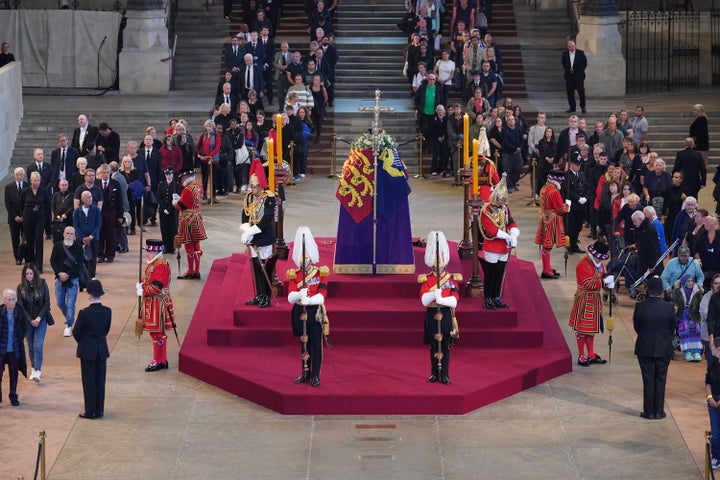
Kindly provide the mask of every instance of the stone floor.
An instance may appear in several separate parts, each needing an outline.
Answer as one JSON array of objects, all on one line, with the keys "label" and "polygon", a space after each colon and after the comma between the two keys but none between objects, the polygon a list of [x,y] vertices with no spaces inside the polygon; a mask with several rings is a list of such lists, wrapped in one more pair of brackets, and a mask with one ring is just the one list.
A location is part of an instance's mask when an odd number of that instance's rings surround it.
[{"label": "stone floor", "polygon": [[[704,401],[704,365],[673,361],[669,372],[666,420],[646,421],[638,416],[642,404],[640,371],[632,351],[634,339],[631,320],[633,301],[623,295],[613,313],[616,320],[611,364],[588,368],[576,367],[573,372],[464,416],[312,417],[279,415],[177,372],[177,344],[169,338],[170,370],[150,374],[143,371],[152,351],[147,334],[138,340],[132,332],[138,308],[134,288],[140,266],[139,235],[131,238],[131,252],[116,257],[115,263],[98,265],[98,276],[105,285],[104,303],[113,309],[105,419],[94,421],[79,419],[82,397],[74,340],[62,337],[62,324],[50,327],[46,342],[42,382],[38,384],[21,379],[19,409],[0,403],[0,426],[7,440],[0,451],[0,478],[32,477],[40,429],[46,432],[48,478],[83,480],[226,478],[290,480],[309,479],[543,479],[564,480],[625,478],[640,479],[699,479],[704,456],[704,431],[709,428]],[[442,229],[451,240],[461,239],[462,190],[441,179],[411,179],[413,235],[424,236],[430,229]],[[285,236],[290,239],[298,225],[309,225],[316,236],[335,236],[338,204],[334,197],[335,181],[315,175],[288,189]],[[241,196],[231,196],[202,210],[210,239],[204,242],[202,273],[205,277],[212,261],[240,250],[235,228],[240,222]],[[172,95],[166,99],[119,98],[25,97],[25,105],[67,109],[69,127],[82,108],[170,108],[181,100],[185,109],[204,106],[203,100]],[[581,255],[569,256],[568,275],[544,284],[571,351],[576,351],[574,336],[565,323],[575,288],[573,270]],[[529,180],[523,179],[521,191],[512,195],[510,205],[522,231],[517,255],[540,264],[533,240],[537,210],[526,206]],[[173,280],[171,288],[181,340],[184,335],[203,282]],[[0,287],[14,287],[20,280],[20,268],[12,265],[7,227],[0,227],[0,252],[7,268],[0,269]],[[671,102],[679,113],[698,101],[694,95],[672,95]],[[635,103],[635,99],[614,99],[595,107],[604,112]],[[560,111],[564,104],[557,99],[537,101],[537,108]],[[607,335],[598,336],[597,352],[607,357]],[[49,278],[50,242],[45,242],[45,278]],[[328,357],[324,375],[342,377],[344,372],[333,370]],[[706,189],[700,194],[700,206],[711,204],[710,192]],[[553,256],[554,266],[563,271],[561,251]],[[250,349],[228,351],[228,355],[253,355]],[[159,237],[159,227],[149,227],[146,236]],[[77,307],[87,306],[87,298],[82,293]],[[454,355],[463,355],[461,344]],[[55,319],[62,317],[54,306]]]}]

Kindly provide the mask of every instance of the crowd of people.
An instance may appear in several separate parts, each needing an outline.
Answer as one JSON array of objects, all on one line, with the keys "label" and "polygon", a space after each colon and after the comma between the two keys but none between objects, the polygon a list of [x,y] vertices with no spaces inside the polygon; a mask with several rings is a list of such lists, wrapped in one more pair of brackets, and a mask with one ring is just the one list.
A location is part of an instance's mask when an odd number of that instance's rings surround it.
[{"label": "crowd of people", "polygon": [[224,195],[233,192],[240,194],[249,191],[249,168],[253,158],[266,157],[268,137],[275,140],[276,114],[282,114],[282,158],[289,159],[295,181],[306,177],[309,145],[320,142],[327,108],[333,106],[335,94],[335,70],[338,59],[338,50],[334,43],[335,29],[332,23],[337,4],[327,5],[321,0],[312,4],[308,11],[309,51],[291,51],[287,42],[276,43],[274,36],[276,24],[264,18],[271,8],[257,8],[254,16],[246,11],[242,30],[233,37],[223,53],[225,72],[219,82],[209,123],[206,127],[210,141],[203,143],[201,165],[204,180],[206,171],[211,168],[214,180],[213,194]]},{"label": "crowd of people", "polygon": [[[126,141],[126,151],[121,151],[121,137],[104,121],[93,127],[82,113],[71,136],[62,132],[57,135],[58,147],[52,151],[49,163],[42,148],[33,149],[33,162],[26,167],[15,167],[12,181],[5,186],[5,204],[15,265],[22,265],[20,283],[15,290],[5,290],[1,321],[22,338],[26,338],[31,368],[27,378],[39,382],[42,374],[43,346],[47,328],[55,323],[50,307],[51,296],[47,281],[42,276],[47,265],[44,249],[46,241],[52,241],[49,262],[54,278],[55,302],[64,317],[63,337],[74,336],[77,296],[80,291],[93,287],[97,299],[102,288],[93,283],[100,274],[98,264],[113,263],[116,255],[129,252],[128,235],[137,235],[137,230],[160,226],[157,240],[150,240],[162,245],[153,251],[172,253],[184,245],[188,260],[188,271],[179,279],[199,279],[201,252],[199,242],[205,238],[199,208],[203,193],[194,178],[195,165],[201,161],[197,153],[203,147],[192,143],[185,120],[172,120],[161,142],[156,137],[156,129],[150,125],[143,132],[142,148],[135,140]],[[26,373],[26,366],[11,362],[25,357],[21,346],[3,326],[0,342],[13,344],[3,355],[2,365],[8,364],[11,371],[11,403],[16,404],[17,371]]]}]

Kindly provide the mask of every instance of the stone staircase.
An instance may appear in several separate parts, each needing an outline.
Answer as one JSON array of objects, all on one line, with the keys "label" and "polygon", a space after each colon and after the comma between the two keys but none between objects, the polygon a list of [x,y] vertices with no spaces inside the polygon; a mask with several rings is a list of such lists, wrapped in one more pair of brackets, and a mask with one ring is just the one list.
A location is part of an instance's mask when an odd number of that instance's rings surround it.
[{"label": "stone staircase", "polygon": [[[77,114],[58,110],[26,110],[19,131],[11,160],[11,167],[9,171],[18,166],[25,167],[33,162],[33,148],[43,148],[46,162],[50,160],[50,152],[57,147],[57,135],[62,132],[72,139],[73,131],[77,126]],[[152,125],[156,128],[158,136],[161,140],[170,118],[182,118],[188,121],[191,136],[196,139],[198,134],[202,129],[202,124],[207,117],[203,112],[181,110],[164,112],[149,112],[129,111],[125,112],[99,111],[83,111],[88,117],[91,124],[97,126],[99,122],[105,121],[120,135],[121,143],[120,156],[126,152],[126,145],[129,140],[136,140],[141,146],[145,135],[145,128]]]}]

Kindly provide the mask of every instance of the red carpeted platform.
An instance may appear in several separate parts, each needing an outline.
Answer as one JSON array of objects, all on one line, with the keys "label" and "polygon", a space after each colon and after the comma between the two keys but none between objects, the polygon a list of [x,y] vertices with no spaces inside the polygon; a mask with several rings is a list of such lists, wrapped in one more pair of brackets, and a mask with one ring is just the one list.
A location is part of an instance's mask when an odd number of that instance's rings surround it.
[{"label": "red carpeted platform", "polygon": [[[456,311],[461,333],[459,344],[452,348],[450,369],[451,385],[428,384],[424,381],[430,375],[429,348],[422,344],[424,309],[420,303],[417,275],[331,275],[327,303],[333,349],[325,351],[320,388],[294,384],[293,380],[301,373],[300,344],[290,333],[290,306],[284,297],[270,308],[261,309],[243,305],[253,295],[247,255],[236,254],[214,262],[182,346],[179,357],[180,371],[280,413],[331,415],[463,414],[571,371],[571,356],[532,263],[513,258],[509,266],[504,299],[511,309],[490,311],[482,308],[482,298],[462,298]],[[462,273],[467,281],[471,272],[471,262],[458,260],[456,245],[451,244],[452,260],[448,271]],[[322,264],[332,267],[334,239],[318,239]],[[415,248],[416,273],[425,273],[429,270],[422,262],[424,249]],[[278,261],[277,271],[282,279],[289,265],[284,261]]]}]

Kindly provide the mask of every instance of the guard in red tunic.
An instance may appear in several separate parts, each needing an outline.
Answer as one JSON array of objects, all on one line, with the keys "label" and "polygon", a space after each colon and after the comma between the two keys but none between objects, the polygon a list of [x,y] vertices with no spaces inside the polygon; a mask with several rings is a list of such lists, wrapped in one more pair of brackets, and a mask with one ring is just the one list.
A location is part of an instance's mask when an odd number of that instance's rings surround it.
[{"label": "guard in red tunic", "polygon": [[450,384],[449,371],[451,338],[456,338],[459,334],[455,313],[459,296],[459,284],[462,280],[462,274],[449,274],[446,269],[449,259],[449,247],[443,232],[433,231],[428,234],[425,255],[425,264],[432,269],[432,273],[419,275],[418,281],[421,285],[420,296],[422,305],[427,308],[424,325],[424,343],[430,345],[430,375],[426,382],[431,383],[439,381],[444,384]]},{"label": "guard in red tunic", "polygon": [[588,247],[586,256],[578,262],[576,269],[577,290],[575,294],[568,324],[574,329],[579,350],[578,365],[587,367],[592,363],[603,364],[607,362],[594,352],[594,335],[600,332],[602,328],[602,296],[601,291],[603,284],[609,289],[614,288],[614,279],[613,275],[607,276],[603,262],[607,260],[609,248],[606,243],[599,241]]},{"label": "guard in red tunic", "polygon": [[241,239],[244,244],[249,246],[252,262],[255,290],[255,296],[244,303],[248,305],[256,305],[262,309],[271,305],[272,287],[271,283],[274,273],[275,264],[278,256],[272,252],[276,238],[274,224],[276,201],[274,192],[269,187],[264,170],[260,161],[256,159],[251,163],[249,180],[250,190],[245,196],[242,214],[242,224],[240,228],[243,232]]},{"label": "guard in red tunic", "polygon": [[493,189],[499,182],[500,178],[495,163],[484,155],[478,155],[478,196],[485,202],[490,201],[490,196]]},{"label": "guard in red tunic", "polygon": [[179,210],[178,231],[176,238],[176,245],[185,245],[188,265],[188,270],[176,278],[181,279],[200,279],[200,263],[202,252],[199,242],[207,238],[200,210],[203,194],[203,188],[195,179],[194,169],[189,168],[179,172],[179,177],[183,186],[180,196],[174,193],[172,202],[175,208]]},{"label": "guard in red tunic", "polygon": [[520,232],[507,205],[508,195],[505,172],[502,178],[491,194],[490,201],[483,206],[479,215],[480,220],[479,225],[484,242],[479,256],[484,275],[484,305],[486,309],[509,308],[501,299],[506,267],[511,250],[517,246],[517,239]]},{"label": "guard in red tunic", "polygon": [[329,270],[327,266],[318,267],[314,265],[319,261],[319,253],[317,245],[308,227],[299,227],[294,240],[292,258],[298,268],[288,270],[286,275],[288,280],[288,302],[292,305],[291,322],[293,335],[300,338],[301,346],[302,374],[295,380],[295,384],[309,382],[311,386],[316,387],[320,386],[320,374],[322,363],[322,345],[323,337],[329,335],[329,325],[324,303],[327,295]]},{"label": "guard in red tunic", "polygon": [[174,313],[172,301],[169,291],[170,273],[170,268],[167,261],[163,256],[164,244],[162,240],[146,239],[147,265],[144,272],[143,280],[137,284],[137,294],[142,297],[142,329],[149,332],[153,343],[153,359],[145,369],[146,373],[168,368],[167,353],[167,337],[165,330],[174,328]]},{"label": "guard in red tunic", "polygon": [[546,184],[541,188],[540,197],[539,224],[534,243],[539,244],[542,263],[541,279],[556,279],[561,275],[551,267],[550,254],[554,246],[563,247],[565,243],[563,216],[567,211],[567,206],[563,200],[560,190],[560,186],[564,179],[565,171],[552,170],[548,175]]}]

